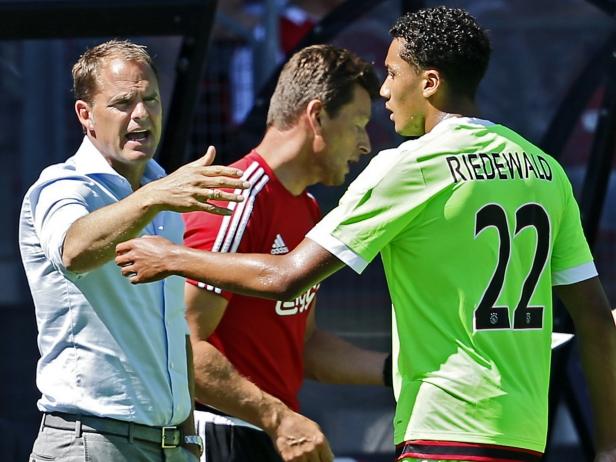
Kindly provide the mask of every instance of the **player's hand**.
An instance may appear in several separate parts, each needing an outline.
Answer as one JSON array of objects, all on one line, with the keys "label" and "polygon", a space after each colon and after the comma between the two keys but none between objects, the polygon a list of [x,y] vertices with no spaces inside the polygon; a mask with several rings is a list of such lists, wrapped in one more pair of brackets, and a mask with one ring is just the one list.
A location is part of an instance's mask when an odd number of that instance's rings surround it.
[{"label": "player's hand", "polygon": [[[227,216],[232,211],[208,202],[211,201],[220,201],[241,202],[243,198],[240,190],[250,188],[250,183],[240,179],[243,172],[237,168],[221,166],[212,166],[216,151],[211,145],[204,156],[181,167],[176,171],[165,177],[147,184],[141,188],[135,193],[143,195],[144,199],[148,201],[161,210],[169,210],[178,212],[203,211]],[[223,188],[237,190],[234,192],[223,191]]]},{"label": "player's hand", "polygon": [[328,442],[325,436],[318,425],[311,420],[295,412],[288,410],[281,417],[277,427],[271,436],[274,442],[276,448],[285,462],[329,462],[333,461],[334,457]]},{"label": "player's hand", "polygon": [[120,267],[122,275],[128,278],[131,283],[135,284],[156,281],[164,278],[173,274],[167,266],[170,256],[177,245],[159,236],[146,236],[121,243],[116,246],[116,255],[115,262]]}]

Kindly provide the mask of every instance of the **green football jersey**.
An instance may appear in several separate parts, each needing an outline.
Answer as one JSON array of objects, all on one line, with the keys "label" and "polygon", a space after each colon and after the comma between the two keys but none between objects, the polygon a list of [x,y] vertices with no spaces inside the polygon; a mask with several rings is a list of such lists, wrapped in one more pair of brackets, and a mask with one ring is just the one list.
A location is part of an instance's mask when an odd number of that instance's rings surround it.
[{"label": "green football jersey", "polygon": [[418,439],[495,444],[544,451],[546,438],[552,316],[552,285],[568,284],[591,278],[597,274],[581,225],[579,212],[569,181],[560,165],[537,147],[504,126],[473,118],[446,118],[428,134],[378,154],[351,185],[336,207],[307,236],[359,272],[380,252],[393,305],[394,391],[397,403],[394,425],[394,443]]}]

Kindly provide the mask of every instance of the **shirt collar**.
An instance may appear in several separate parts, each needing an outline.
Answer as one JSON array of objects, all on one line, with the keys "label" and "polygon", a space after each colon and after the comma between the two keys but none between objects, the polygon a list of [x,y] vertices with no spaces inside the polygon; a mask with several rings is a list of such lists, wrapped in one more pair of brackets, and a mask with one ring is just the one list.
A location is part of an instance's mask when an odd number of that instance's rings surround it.
[{"label": "shirt collar", "polygon": [[[84,136],[82,143],[75,155],[71,158],[77,171],[82,173],[87,176],[91,176],[101,174],[110,175],[123,178],[118,172],[113,169],[87,136]],[[153,158],[147,162],[143,176],[141,180],[141,184],[145,184],[158,179],[166,175],[164,170]]]},{"label": "shirt collar", "polygon": [[464,124],[469,125],[479,125],[487,127],[495,124],[488,120],[473,117],[459,116],[451,116],[445,117],[436,125],[433,128],[428,134],[439,133],[448,129],[453,126],[458,125]]}]

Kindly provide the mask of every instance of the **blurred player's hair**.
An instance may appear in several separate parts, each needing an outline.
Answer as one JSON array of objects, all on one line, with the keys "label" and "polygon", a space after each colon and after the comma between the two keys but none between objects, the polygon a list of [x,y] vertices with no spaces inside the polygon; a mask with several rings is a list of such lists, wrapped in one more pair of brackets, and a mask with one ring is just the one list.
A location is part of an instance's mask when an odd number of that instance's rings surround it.
[{"label": "blurred player's hair", "polygon": [[428,8],[408,13],[399,18],[390,30],[391,37],[403,40],[400,57],[418,70],[435,69],[442,73],[450,87],[455,91],[474,98],[477,88],[486,71],[489,62],[491,51],[489,40],[484,30],[479,26],[474,17],[464,10],[441,6],[433,8]]},{"label": "blurred player's hair", "polygon": [[365,89],[373,99],[378,97],[379,82],[372,65],[348,50],[329,45],[313,45],[296,52],[283,67],[270,103],[267,119],[267,125],[283,130],[290,128],[296,122],[311,100],[320,100],[329,116],[335,118],[340,108],[352,100],[354,85],[359,85]]},{"label": "blurred player's hair", "polygon": [[91,104],[98,89],[97,84],[100,77],[101,70],[106,60],[119,58],[124,61],[140,63],[148,65],[158,79],[158,73],[152,59],[145,46],[136,44],[126,40],[114,40],[107,41],[85,51],[74,65],[72,69],[73,83],[73,92],[76,100],[82,100]]}]

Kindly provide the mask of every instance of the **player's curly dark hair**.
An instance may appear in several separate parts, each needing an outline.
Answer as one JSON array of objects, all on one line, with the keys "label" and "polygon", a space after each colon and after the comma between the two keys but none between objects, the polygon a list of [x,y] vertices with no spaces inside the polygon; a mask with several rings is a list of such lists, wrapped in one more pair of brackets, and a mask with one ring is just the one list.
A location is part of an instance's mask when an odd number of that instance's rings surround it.
[{"label": "player's curly dark hair", "polygon": [[399,18],[390,30],[391,37],[402,39],[404,43],[400,57],[410,64],[420,69],[436,69],[440,71],[454,90],[473,97],[480,82],[484,75],[488,65],[491,51],[489,40],[484,30],[479,26],[474,17],[464,10],[441,6],[408,13]]}]

